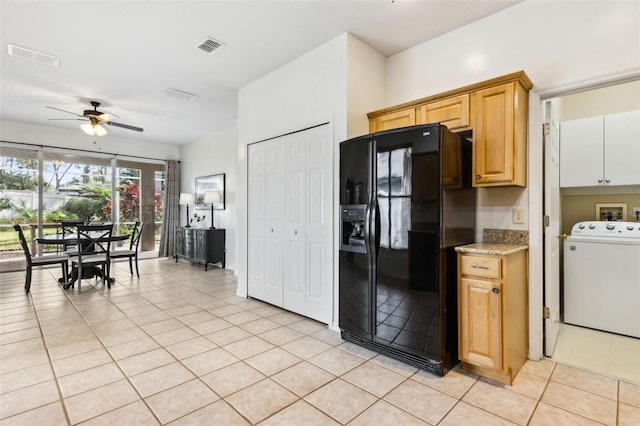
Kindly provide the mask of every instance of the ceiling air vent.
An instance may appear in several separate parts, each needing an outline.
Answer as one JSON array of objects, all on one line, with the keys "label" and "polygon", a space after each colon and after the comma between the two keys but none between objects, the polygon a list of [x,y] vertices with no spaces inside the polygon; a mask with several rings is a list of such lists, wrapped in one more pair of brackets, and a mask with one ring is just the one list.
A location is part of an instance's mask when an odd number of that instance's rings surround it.
[{"label": "ceiling air vent", "polygon": [[226,45],[222,43],[211,38],[207,38],[198,45],[197,48],[211,55],[212,55],[226,46]]},{"label": "ceiling air vent", "polygon": [[59,62],[59,58],[55,56],[34,50],[10,44],[8,44],[8,54],[17,57],[42,63],[53,66],[58,66]]}]

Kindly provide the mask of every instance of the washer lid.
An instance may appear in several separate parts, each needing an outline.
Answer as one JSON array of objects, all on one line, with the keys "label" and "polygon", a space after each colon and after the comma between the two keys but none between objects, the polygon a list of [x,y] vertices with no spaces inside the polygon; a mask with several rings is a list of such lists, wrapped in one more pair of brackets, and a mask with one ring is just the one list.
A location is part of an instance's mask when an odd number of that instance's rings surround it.
[{"label": "washer lid", "polygon": [[640,242],[640,222],[606,221],[586,221],[584,222],[579,222],[574,225],[571,232],[571,236],[584,236],[597,237],[620,238],[637,238]]}]

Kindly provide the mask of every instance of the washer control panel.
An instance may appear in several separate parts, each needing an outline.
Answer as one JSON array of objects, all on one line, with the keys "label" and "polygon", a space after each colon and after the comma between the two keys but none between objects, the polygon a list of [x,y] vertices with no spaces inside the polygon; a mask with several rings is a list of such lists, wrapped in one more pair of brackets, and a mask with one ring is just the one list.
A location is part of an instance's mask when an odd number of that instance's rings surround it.
[{"label": "washer control panel", "polygon": [[611,237],[636,238],[640,239],[640,222],[625,222],[617,221],[613,222],[607,221],[586,221],[577,223],[572,227],[571,235],[590,236],[604,236]]}]

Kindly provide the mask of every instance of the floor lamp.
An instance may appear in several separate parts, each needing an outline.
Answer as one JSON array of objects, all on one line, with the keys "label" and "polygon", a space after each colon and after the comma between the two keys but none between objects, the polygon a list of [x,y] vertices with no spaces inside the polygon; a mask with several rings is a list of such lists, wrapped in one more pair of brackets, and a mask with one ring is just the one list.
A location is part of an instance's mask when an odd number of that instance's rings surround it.
[{"label": "floor lamp", "polygon": [[182,205],[186,205],[186,218],[187,222],[185,226],[187,228],[191,227],[189,223],[189,204],[195,204],[195,194],[193,193],[180,193],[179,204]]},{"label": "floor lamp", "polygon": [[210,203],[211,205],[211,228],[209,229],[216,229],[214,225],[214,203],[219,203],[221,200],[220,192],[215,190],[210,190],[212,191],[205,191],[204,196],[203,202],[206,203]]}]

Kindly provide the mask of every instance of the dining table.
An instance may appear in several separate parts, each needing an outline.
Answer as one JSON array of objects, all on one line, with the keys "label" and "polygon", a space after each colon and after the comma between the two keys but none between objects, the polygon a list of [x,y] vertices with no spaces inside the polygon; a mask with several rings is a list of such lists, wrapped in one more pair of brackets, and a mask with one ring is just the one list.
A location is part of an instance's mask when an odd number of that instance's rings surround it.
[{"label": "dining table", "polygon": [[[35,243],[46,245],[61,245],[59,246],[83,244],[83,242],[87,242],[92,241],[88,238],[78,237],[77,233],[67,234],[55,233],[34,238]],[[82,268],[82,279],[97,277],[103,277],[102,270],[97,267],[89,266]],[[66,283],[62,277],[58,279],[59,283],[63,284],[63,288],[67,289],[73,286],[78,279],[80,274],[76,267],[69,275],[69,279]],[[130,233],[113,233],[109,239],[103,238],[98,240],[106,243],[110,240],[112,243],[129,239]],[[114,278],[107,276],[103,278],[110,283],[116,282]]]}]

